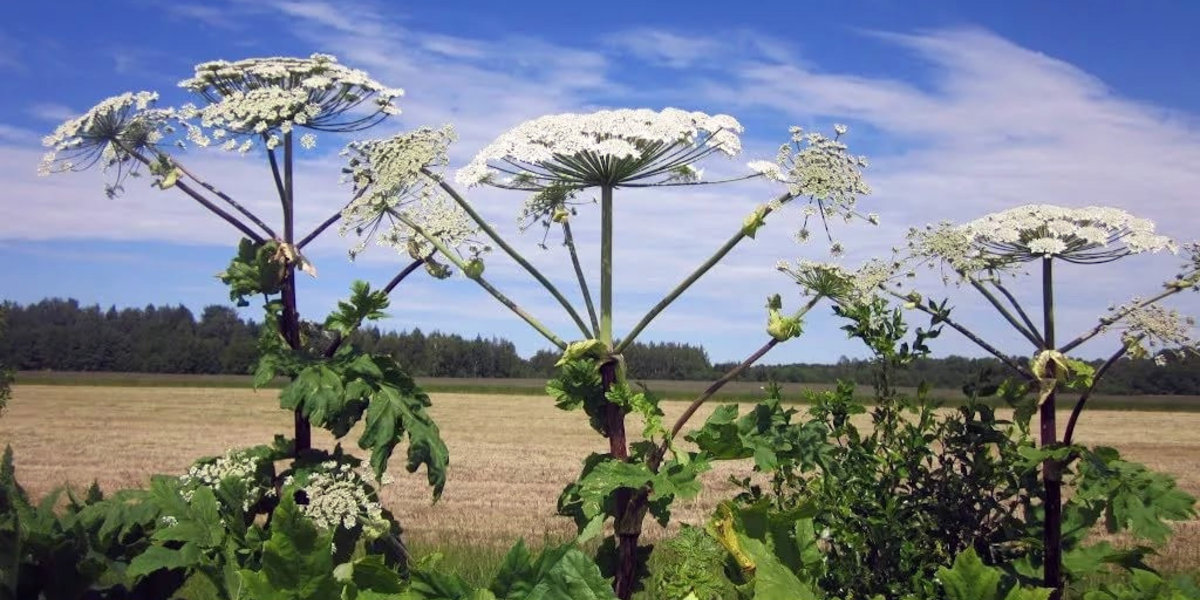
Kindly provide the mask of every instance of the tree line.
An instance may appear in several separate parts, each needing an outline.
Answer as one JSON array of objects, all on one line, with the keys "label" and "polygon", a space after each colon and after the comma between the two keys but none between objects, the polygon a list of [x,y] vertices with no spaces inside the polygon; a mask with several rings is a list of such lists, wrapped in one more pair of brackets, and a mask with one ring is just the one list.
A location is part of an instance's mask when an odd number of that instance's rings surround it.
[{"label": "tree line", "polygon": [[[241,374],[250,372],[257,359],[258,323],[241,318],[232,307],[209,305],[197,317],[185,306],[104,309],[97,305],[85,306],[72,299],[49,299],[27,305],[5,302],[0,305],[7,327],[0,339],[0,364],[19,370],[97,371],[198,374]],[[549,377],[560,354],[544,349],[525,360],[509,340],[414,330],[391,331],[369,328],[359,331],[350,342],[368,352],[392,355],[415,376],[500,378]],[[703,347],[679,342],[635,343],[623,353],[633,379],[712,380],[731,369],[736,363],[713,363]],[[1149,360],[1125,360],[1112,369],[1099,391],[1115,394],[1200,394],[1200,359],[1192,357],[1160,367]],[[796,383],[828,383],[849,379],[865,385],[871,382],[871,361],[843,357],[831,364],[754,365],[742,374],[742,380]],[[896,385],[915,386],[923,381],[937,388],[958,388],[984,370],[1003,371],[1002,365],[994,359],[951,356],[921,360],[895,374]]]}]

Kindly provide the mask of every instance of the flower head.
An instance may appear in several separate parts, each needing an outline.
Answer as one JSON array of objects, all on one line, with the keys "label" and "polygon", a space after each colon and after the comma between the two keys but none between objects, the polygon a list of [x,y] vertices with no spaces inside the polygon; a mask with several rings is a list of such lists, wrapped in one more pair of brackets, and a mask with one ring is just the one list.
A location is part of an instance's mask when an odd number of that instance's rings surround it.
[{"label": "flower head", "polygon": [[484,149],[457,174],[458,183],[469,186],[488,184],[506,188],[537,191],[550,187],[580,189],[596,186],[651,186],[693,181],[700,176],[693,164],[715,151],[735,156],[741,148],[739,136],[743,127],[732,117],[668,108],[658,112],[647,109],[606,110],[588,114],[564,114],[544,116],[524,123],[505,133]]},{"label": "flower head", "polygon": [[[181,108],[181,115],[187,118],[198,118],[202,127],[215,129],[221,136],[254,135],[262,137],[272,147],[271,139],[278,133],[288,134],[295,126],[322,131],[348,132],[366,129],[399,112],[396,100],[403,95],[403,90],[385,87],[362,71],[346,67],[330,55],[314,54],[308,58],[280,57],[246,59],[234,62],[214,61],[196,65],[194,77],[181,81],[179,86],[201,96],[208,103],[200,107],[188,106]],[[227,145],[231,150],[242,146]]]},{"label": "flower head", "polygon": [[365,535],[371,540],[387,532],[390,525],[372,487],[354,468],[356,464],[335,460],[321,462],[318,469],[298,474],[288,480],[286,485],[294,491],[303,491],[308,503],[300,505],[301,512],[322,529],[332,530],[337,528],[350,529],[360,525]]},{"label": "flower head", "polygon": [[446,151],[455,136],[452,128],[448,127],[438,130],[424,128],[385,139],[351,143],[343,153],[349,157],[346,172],[355,189],[355,197],[343,211],[342,234],[352,231],[358,234],[374,233],[381,244],[405,251],[414,258],[428,257],[432,252],[428,239],[412,226],[417,226],[426,234],[433,236],[450,248],[463,248],[476,256],[486,251],[487,247],[474,241],[478,228],[465,213],[445,192],[433,172],[442,169],[448,162]]},{"label": "flower head", "polygon": [[118,180],[137,165],[133,153],[155,146],[162,138],[166,121],[171,117],[171,112],[152,108],[158,97],[158,93],[144,92],[127,93],[105,99],[80,116],[66,121],[43,139],[43,145],[49,149],[39,165],[39,174],[46,175],[59,172],[85,170],[99,162],[106,169],[116,166],[118,170]]},{"label": "flower head", "polygon": [[853,271],[833,263],[800,260],[793,264],[782,260],[775,268],[791,277],[803,290],[806,295],[822,295],[842,304],[853,304],[867,301],[896,277],[900,264],[896,262],[889,262],[873,259]]},{"label": "flower head", "polygon": [[1110,309],[1110,316],[1103,320],[1108,329],[1116,329],[1121,331],[1121,339],[1132,358],[1144,358],[1153,355],[1160,364],[1165,358],[1164,353],[1181,355],[1187,352],[1197,353],[1197,340],[1194,334],[1196,321],[1193,317],[1181,315],[1178,311],[1155,304],[1147,304],[1135,298],[1132,302]]},{"label": "flower head", "polygon": [[198,461],[180,479],[182,497],[189,502],[199,486],[211,487],[214,491],[231,484],[241,486],[245,492],[242,509],[247,511],[271,490],[266,483],[270,479],[264,475],[264,469],[269,469],[268,464],[258,456],[247,450],[231,450],[219,457]]},{"label": "flower head", "polygon": [[775,161],[757,161],[747,164],[751,169],[769,179],[786,185],[791,196],[811,198],[822,218],[838,216],[848,220],[857,215],[855,208],[858,198],[871,192],[861,173],[868,163],[865,157],[849,154],[847,146],[839,137],[846,132],[845,126],[838,125],[834,128],[837,134],[833,139],[816,132],[805,133],[799,126],[791,128],[791,141],[781,146]]},{"label": "flower head", "polygon": [[985,216],[962,225],[946,223],[910,231],[908,245],[910,253],[915,259],[939,261],[963,275],[984,271],[1002,271],[1035,260],[1051,258],[1082,264],[1109,262],[1132,254],[1177,250],[1176,244],[1168,237],[1155,234],[1153,223],[1118,209],[1106,207],[1069,208],[1051,205],[1027,205]]}]

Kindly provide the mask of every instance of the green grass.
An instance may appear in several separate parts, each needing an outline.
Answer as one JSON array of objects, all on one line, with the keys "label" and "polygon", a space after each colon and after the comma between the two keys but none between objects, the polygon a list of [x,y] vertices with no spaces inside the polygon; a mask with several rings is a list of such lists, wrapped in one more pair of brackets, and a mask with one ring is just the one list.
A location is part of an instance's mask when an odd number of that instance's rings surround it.
[{"label": "green grass", "polygon": [[[213,375],[89,372],[22,371],[17,373],[16,383],[30,385],[74,385],[132,387],[250,388],[253,380],[249,375]],[[504,395],[541,395],[545,393],[545,380],[536,379],[456,378],[422,377],[417,380],[427,392],[438,393],[497,394]],[[1089,400],[1089,406],[1096,409],[1200,412],[1200,395],[1098,395]],[[654,393],[666,400],[692,400],[708,386],[708,381],[652,380],[644,382]],[[726,385],[714,398],[719,402],[752,402],[762,398],[762,382],[734,381]],[[831,390],[835,385],[818,383],[784,383],[784,401],[799,403],[805,402],[807,393]],[[959,403],[963,397],[960,391],[952,389],[933,389],[930,395],[951,405]],[[265,387],[279,388],[286,384],[286,379],[277,378]],[[913,393],[912,389],[902,389],[902,393]],[[866,386],[858,386],[863,392],[870,389]]]}]

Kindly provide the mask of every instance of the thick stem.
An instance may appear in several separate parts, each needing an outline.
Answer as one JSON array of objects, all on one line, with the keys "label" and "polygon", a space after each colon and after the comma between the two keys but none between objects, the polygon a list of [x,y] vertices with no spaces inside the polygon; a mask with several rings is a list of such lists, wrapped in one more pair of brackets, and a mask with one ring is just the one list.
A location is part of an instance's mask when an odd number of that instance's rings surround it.
[{"label": "thick stem", "polygon": [[[613,310],[613,270],[612,260],[613,248],[613,189],[610,185],[601,186],[601,253],[600,264],[601,274],[599,339],[611,349],[613,342],[612,328]],[[619,354],[620,348],[613,350]]]},{"label": "thick stem", "polygon": [[536,279],[564,308],[585,336],[590,337],[587,326],[575,309],[565,297],[543,274],[518,252],[506,242],[458,192],[438,175],[426,168],[422,168],[422,173],[438,183],[439,187],[449,195],[467,214],[493,242]]},{"label": "thick stem", "polygon": [[[1042,471],[1045,490],[1044,506],[1045,522],[1044,533],[1043,586],[1052,589],[1051,600],[1061,600],[1063,592],[1062,565],[1062,496],[1062,461],[1048,459],[1043,462]],[[1043,332],[1045,343],[1043,350],[1052,350],[1055,346],[1055,335],[1052,258],[1046,257],[1042,262],[1043,317],[1044,321]],[[1041,404],[1039,417],[1040,425],[1040,444],[1042,448],[1057,446],[1056,414],[1056,394],[1053,388]],[[1052,360],[1047,367],[1046,378],[1055,379],[1055,366]]]},{"label": "thick stem", "polygon": [[569,222],[566,219],[561,222],[564,236],[564,245],[568,248],[574,270],[580,286],[581,294],[585,302],[592,328],[593,336],[599,336],[600,327],[593,301],[588,287],[586,277],[583,271],[574,242]]},{"label": "thick stem", "polygon": [[1070,445],[1073,441],[1073,437],[1077,421],[1087,401],[1093,393],[1102,378],[1113,365],[1125,355],[1128,350],[1123,344],[1117,351],[1112,354],[1102,366],[1094,373],[1091,385],[1081,394],[1074,407],[1068,420],[1063,439],[1064,445]]},{"label": "thick stem", "polygon": [[[292,349],[297,351],[301,349],[300,330],[300,320],[297,305],[295,267],[290,261],[285,267],[285,274],[281,288],[283,308],[281,327],[284,338]],[[283,242],[290,245],[294,239],[294,189],[292,136],[290,132],[284,135],[284,152],[281,201],[284,224]],[[311,449],[311,424],[298,407],[294,412],[294,427],[295,449],[297,455]]]},{"label": "thick stem", "polygon": [[[619,353],[631,344],[642,331],[664,310],[677,298],[721,260],[748,235],[744,226],[720,247],[711,257],[702,264],[653,307],[646,314],[622,340],[615,350]],[[784,194],[771,203],[763,206],[759,217],[764,218],[774,210],[773,205],[782,205],[793,197],[789,194]]]}]

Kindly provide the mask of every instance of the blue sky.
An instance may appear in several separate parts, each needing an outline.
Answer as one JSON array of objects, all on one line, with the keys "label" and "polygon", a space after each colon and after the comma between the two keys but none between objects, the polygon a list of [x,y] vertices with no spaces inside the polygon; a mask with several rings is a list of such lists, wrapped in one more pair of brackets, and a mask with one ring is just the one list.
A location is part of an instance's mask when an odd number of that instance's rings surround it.
[{"label": "blue sky", "polygon": [[[165,105],[189,100],[174,85],[203,60],[325,52],[407,92],[401,116],[368,135],[381,137],[405,128],[454,122],[459,134],[451,167],[461,166],[500,132],[541,114],[613,107],[678,107],[737,116],[746,128],[743,158],[706,165],[710,173],[737,173],[748,160],[771,157],[791,124],[828,130],[835,121],[850,125],[850,146],[873,159],[868,177],[876,192],[861,207],[883,217],[880,228],[852,224],[835,232],[850,250],[848,262],[887,252],[907,227],[945,219],[968,219],[1023,203],[1116,206],[1155,220],[1163,233],[1188,241],[1200,237],[1200,81],[1191,76],[1200,45],[1192,36],[1200,11],[1197,3],[989,2],[798,2],[418,3],[300,0],[19,3],[0,25],[0,74],[9,92],[0,96],[0,298],[25,302],[56,295],[117,307],[181,302],[194,309],[228,300],[214,274],[225,265],[236,233],[177,193],[155,191],[134,180],[119,199],[104,198],[100,173],[36,177],[41,135],[104,98],[129,90],[160,90]],[[752,183],[723,190],[626,194],[618,198],[617,331],[622,331],[726,238],[771,189]],[[765,296],[782,291],[791,306],[799,302],[788,282],[771,268],[781,258],[827,259],[825,244],[794,244],[795,213],[774,220],[752,244],[738,250],[645,333],[645,339],[701,342],[716,360],[738,359],[762,344]],[[546,344],[468,281],[437,282],[423,277],[405,282],[383,327],[432,329],[513,339],[526,356]],[[1063,273],[1063,331],[1089,326],[1108,305],[1148,291],[1173,271],[1175,259],[1161,256]],[[404,263],[385,249],[372,249],[351,265],[345,254],[352,242],[332,234],[311,248],[321,276],[303,283],[302,310],[312,318],[325,313],[355,277],[382,284]],[[300,230],[329,215],[349,197],[337,180],[339,137],[327,136],[301,160]],[[262,159],[193,151],[182,160],[263,213],[271,213],[269,174]],[[773,352],[768,362],[829,361],[863,352],[839,332],[835,321],[820,314],[811,318],[806,336]],[[548,299],[497,256],[487,268],[495,282],[569,338],[569,324]],[[970,295],[929,282],[929,289],[954,298],[959,315],[1016,353],[1025,352]],[[515,236],[520,193],[471,191],[487,218]],[[564,286],[573,281],[563,251],[538,249],[532,232],[519,246]],[[935,346],[939,353],[974,353],[968,343],[947,335]],[[579,225],[582,251],[594,261],[597,246],[587,223]],[[1178,305],[1194,314],[1200,303],[1188,298]]]}]

